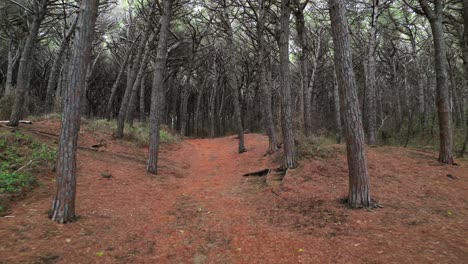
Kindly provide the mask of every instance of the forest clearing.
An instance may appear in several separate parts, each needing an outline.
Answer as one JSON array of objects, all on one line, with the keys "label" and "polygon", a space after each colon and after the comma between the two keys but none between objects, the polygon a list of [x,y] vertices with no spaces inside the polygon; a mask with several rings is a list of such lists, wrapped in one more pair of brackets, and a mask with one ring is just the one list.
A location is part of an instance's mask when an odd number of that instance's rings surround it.
[{"label": "forest clearing", "polygon": [[[111,140],[99,151],[82,148],[78,149],[77,223],[58,226],[46,218],[54,186],[53,173],[47,173],[40,176],[41,185],[25,198],[14,202],[9,218],[0,218],[0,263],[280,263],[461,263],[468,258],[467,226],[468,212],[466,193],[468,189],[468,162],[462,161],[459,166],[447,167],[437,162],[435,153],[421,150],[392,147],[371,148],[368,153],[373,195],[384,207],[368,211],[349,209],[338,200],[347,196],[347,174],[346,157],[343,146],[333,145],[335,155],[304,163],[288,175],[281,185],[269,185],[260,177],[243,177],[243,173],[277,166],[270,158],[263,156],[268,144],[267,137],[256,134],[246,134],[247,153],[237,155],[234,136],[212,139],[191,139],[164,145],[161,152],[160,174],[150,177],[145,170],[146,147],[136,147],[125,141]],[[19,130],[50,144],[57,141],[57,137],[38,132],[57,133],[59,121],[41,121]],[[96,137],[111,136],[85,132],[80,135],[79,147],[96,144]],[[110,173],[112,178],[103,178],[102,173]],[[457,178],[452,180],[447,174]]]},{"label": "forest clearing", "polygon": [[17,0],[0,0],[0,263],[409,263],[466,263],[468,255],[468,0]]}]

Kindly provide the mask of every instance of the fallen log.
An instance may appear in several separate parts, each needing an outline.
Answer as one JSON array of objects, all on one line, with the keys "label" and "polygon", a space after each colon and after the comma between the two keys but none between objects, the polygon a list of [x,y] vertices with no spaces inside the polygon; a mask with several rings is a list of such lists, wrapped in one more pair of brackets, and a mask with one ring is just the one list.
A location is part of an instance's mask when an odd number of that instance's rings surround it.
[{"label": "fallen log", "polygon": [[[19,123],[26,124],[33,124],[33,122],[28,120],[20,120]],[[6,123],[4,124],[11,122],[7,120],[5,121],[0,121],[0,123]]]},{"label": "fallen log", "polygon": [[243,175],[244,177],[249,176],[264,176],[269,174],[271,170],[272,169],[266,168],[268,169],[265,169],[257,171],[251,172],[244,174]]}]

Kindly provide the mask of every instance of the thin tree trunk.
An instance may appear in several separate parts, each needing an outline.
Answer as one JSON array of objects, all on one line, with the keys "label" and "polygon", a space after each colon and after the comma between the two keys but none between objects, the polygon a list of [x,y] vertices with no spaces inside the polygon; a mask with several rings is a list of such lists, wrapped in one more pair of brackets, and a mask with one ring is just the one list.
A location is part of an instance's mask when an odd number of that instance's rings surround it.
[{"label": "thin tree trunk", "polygon": [[353,208],[366,207],[371,207],[370,188],[367,161],[365,150],[365,143],[364,134],[359,107],[359,101],[357,97],[357,91],[351,52],[348,23],[346,19],[346,8],[344,0],[329,0],[329,6],[331,21],[332,33],[334,45],[335,66],[340,95],[341,111],[344,115],[343,117],[346,137],[347,154],[349,174],[349,182],[348,205]]},{"label": "thin tree trunk", "polygon": [[367,71],[366,94],[366,104],[367,108],[365,112],[367,116],[367,141],[369,145],[376,145],[376,122],[377,118],[376,107],[376,61],[375,56],[376,44],[377,32],[378,14],[379,0],[372,0],[372,12],[370,34],[368,46],[367,62]]},{"label": "thin tree trunk", "polygon": [[447,70],[446,49],[442,22],[443,18],[443,4],[441,0],[434,0],[434,10],[431,9],[427,0],[419,0],[420,3],[430,23],[433,37],[435,56],[436,83],[437,97],[436,102],[439,120],[439,134],[440,140],[439,161],[443,163],[450,164],[454,164],[453,153],[453,142],[449,96],[447,76]]},{"label": "thin tree trunk", "polygon": [[293,13],[294,13],[296,23],[295,23],[297,34],[297,40],[301,51],[299,55],[300,74],[300,78],[299,103],[299,130],[304,131],[307,136],[311,134],[312,127],[311,113],[309,113],[311,109],[307,109],[306,105],[310,106],[311,101],[305,101],[306,97],[304,96],[308,90],[309,82],[308,77],[309,73],[308,66],[308,46],[306,38],[306,34],[304,14],[304,10],[306,6],[308,1],[306,1],[306,4],[301,4],[300,1],[297,1],[297,6]]},{"label": "thin tree trunk", "polygon": [[295,147],[293,122],[292,113],[292,104],[290,87],[289,48],[289,32],[290,0],[281,0],[281,16],[280,20],[281,26],[281,30],[279,38],[280,68],[281,82],[282,90],[281,88],[282,116],[282,126],[283,140],[284,160],[283,165],[284,169],[295,168],[297,167],[297,161]]},{"label": "thin tree trunk", "polygon": [[146,82],[146,73],[143,73],[142,78],[141,76],[140,92],[139,99],[139,103],[140,121],[142,122],[144,121],[146,116],[145,113],[145,100]]},{"label": "thin tree trunk", "polygon": [[[464,27],[462,45],[463,64],[464,74],[464,81],[465,89],[468,89],[468,0],[463,0],[463,15]],[[464,142],[459,155],[463,157],[467,149],[468,143],[468,92],[465,96],[465,102],[464,107],[465,105],[465,129],[466,133]]]},{"label": "thin tree trunk", "polygon": [[181,88],[180,97],[180,120],[180,135],[185,136],[187,133],[187,114],[188,100],[190,95],[191,87],[191,72],[190,67],[189,65],[189,70],[187,70],[186,80],[185,78],[184,84]]},{"label": "thin tree trunk", "polygon": [[11,38],[9,42],[8,57],[8,62],[5,85],[4,96],[8,96],[12,91],[14,87],[13,86],[13,77],[14,69],[19,58],[20,54],[20,48],[21,46],[19,44],[17,49],[14,48],[13,41]]},{"label": "thin tree trunk", "polygon": [[146,45],[149,35],[151,27],[151,23],[155,7],[151,6],[151,11],[149,15],[145,24],[144,31],[137,52],[136,56],[135,56],[133,65],[127,77],[127,85],[121,104],[118,116],[117,123],[117,131],[116,129],[115,137],[119,139],[123,138],[124,134],[125,118],[126,120],[127,110],[129,103],[135,80],[137,76],[142,57],[145,50]]},{"label": "thin tree trunk", "polygon": [[66,97],[62,119],[57,166],[56,180],[57,184],[57,190],[52,203],[51,209],[49,212],[49,218],[59,223],[66,223],[75,220],[76,169],[76,152],[80,126],[80,102],[82,99],[81,93],[84,89],[86,84],[86,71],[90,57],[98,6],[98,0],[90,0],[86,1],[81,1],[80,11],[76,37],[74,44],[72,57],[71,57],[69,83],[66,93]]},{"label": "thin tree trunk", "polygon": [[13,107],[8,125],[14,127],[18,126],[20,119],[22,115],[22,110],[24,106],[25,99],[30,80],[31,75],[30,74],[33,59],[32,58],[36,43],[39,30],[41,23],[45,16],[48,2],[48,0],[41,0],[40,2],[36,2],[36,9],[33,15],[33,20],[31,24],[28,36],[22,52],[18,70],[18,74],[16,88],[16,93]]},{"label": "thin tree trunk", "polygon": [[167,57],[167,47],[171,14],[172,0],[164,0],[164,6],[162,11],[160,23],[161,23],[159,35],[159,40],[157,50],[152,88],[150,118],[150,138],[148,154],[147,169],[148,173],[157,174],[157,167],[159,150],[160,136],[160,96],[164,91],[164,80],[163,75]]},{"label": "thin tree trunk", "polygon": [[217,96],[218,80],[218,75],[217,68],[216,59],[215,57],[213,68],[213,86],[210,94],[209,103],[209,112],[210,132],[210,137],[213,138],[215,137],[215,120],[216,100]]},{"label": "thin tree trunk", "polygon": [[334,70],[333,75],[333,86],[334,106],[335,113],[336,133],[336,140],[338,144],[340,144],[342,139],[342,131],[341,118],[340,105],[339,90],[337,81],[336,70]]},{"label": "thin tree trunk", "polygon": [[111,94],[108,100],[108,103],[106,109],[106,116],[108,121],[112,118],[113,114],[112,112],[113,102],[122,77],[129,62],[132,52],[133,54],[134,45],[137,41],[134,41],[127,52],[124,62],[122,64],[116,79],[115,80],[111,89]]},{"label": "thin tree trunk", "polygon": [[151,53],[152,49],[151,44],[154,40],[154,34],[152,34],[149,38],[149,40],[143,56],[143,59],[140,65],[137,75],[133,84],[133,86],[130,98],[128,109],[127,108],[126,120],[128,124],[133,125],[134,117],[134,113],[136,109],[138,91],[141,89],[141,83],[142,77],[146,71],[147,65],[151,56]]},{"label": "thin tree trunk", "polygon": [[258,47],[258,63],[259,67],[258,80],[263,99],[262,101],[263,105],[263,118],[265,130],[268,136],[269,142],[267,153],[270,154],[274,153],[277,149],[276,130],[275,132],[272,110],[272,94],[271,89],[267,83],[266,77],[266,73],[265,44],[264,31],[265,33],[264,24],[265,11],[264,0],[259,0],[258,21],[257,29]]},{"label": "thin tree trunk", "polygon": [[235,51],[235,46],[233,32],[227,6],[224,9],[224,21],[225,31],[227,35],[226,42],[227,40],[227,65],[226,72],[229,85],[232,91],[233,98],[234,112],[235,121],[239,139],[238,144],[238,153],[242,153],[246,151],[244,144],[244,133],[243,129],[241,112],[241,108],[239,100],[239,89],[236,74],[236,69],[237,65]]},{"label": "thin tree trunk", "polygon": [[57,85],[58,74],[60,70],[60,63],[61,65],[63,55],[71,39],[73,33],[76,27],[78,16],[77,16],[72,23],[63,40],[62,41],[56,57],[51,68],[48,81],[46,93],[45,106],[45,112],[51,112],[53,107],[53,103],[54,99],[53,100],[54,90]]}]

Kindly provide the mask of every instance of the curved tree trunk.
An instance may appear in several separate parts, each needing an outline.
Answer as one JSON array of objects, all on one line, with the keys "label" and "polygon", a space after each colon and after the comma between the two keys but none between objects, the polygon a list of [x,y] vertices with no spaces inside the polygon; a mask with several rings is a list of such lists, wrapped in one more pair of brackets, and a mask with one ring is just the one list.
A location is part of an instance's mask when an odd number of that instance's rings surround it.
[{"label": "curved tree trunk", "polygon": [[66,223],[75,220],[76,169],[76,150],[80,127],[80,103],[82,99],[81,92],[85,89],[87,67],[90,57],[98,6],[98,0],[88,0],[86,1],[81,1],[80,11],[76,37],[73,47],[73,52],[70,63],[70,67],[69,84],[66,93],[66,98],[62,118],[56,176],[57,188],[49,213],[49,217],[54,221],[61,223]]},{"label": "curved tree trunk", "polygon": [[147,165],[147,171],[153,174],[157,174],[157,167],[159,150],[160,136],[160,112],[161,108],[159,99],[164,91],[164,80],[163,75],[167,57],[167,47],[171,14],[172,0],[164,0],[164,5],[163,12],[161,16],[161,23],[159,35],[159,39],[155,64],[151,98],[150,121],[150,138]]},{"label": "curved tree trunk", "polygon": [[48,2],[48,0],[41,0],[40,2],[36,2],[36,9],[33,15],[33,20],[31,24],[28,36],[22,52],[18,70],[18,74],[16,88],[16,92],[15,99],[10,118],[8,125],[14,127],[18,126],[21,117],[26,95],[29,85],[31,74],[30,75],[32,64],[32,57],[37,39],[38,34],[41,23],[45,16]]},{"label": "curved tree trunk", "polygon": [[343,115],[346,139],[348,165],[349,173],[349,184],[348,203],[351,208],[370,207],[371,203],[368,170],[365,149],[364,134],[359,107],[355,77],[353,68],[348,25],[346,18],[346,9],[344,0],[329,0],[329,6],[334,47],[335,65],[340,97],[341,111]]}]

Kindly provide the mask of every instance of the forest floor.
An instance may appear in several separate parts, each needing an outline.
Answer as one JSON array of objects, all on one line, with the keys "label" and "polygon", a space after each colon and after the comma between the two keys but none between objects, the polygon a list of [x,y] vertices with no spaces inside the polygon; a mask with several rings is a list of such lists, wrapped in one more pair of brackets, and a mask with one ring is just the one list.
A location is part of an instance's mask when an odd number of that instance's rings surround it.
[{"label": "forest floor", "polygon": [[[458,166],[443,166],[436,161],[436,153],[395,147],[380,147],[368,149],[372,197],[385,207],[373,210],[351,210],[339,202],[347,193],[347,169],[344,145],[330,146],[335,154],[328,158],[319,158],[301,161],[300,167],[289,172],[281,184],[268,185],[263,177],[242,177],[248,172],[277,167],[272,158],[263,156],[267,145],[267,137],[257,134],[246,134],[247,153],[236,154],[237,141],[233,136],[213,139],[189,139],[176,143],[163,145],[160,157],[160,174],[156,176],[145,173],[146,147],[138,148],[126,141],[108,140],[106,146],[97,151],[89,149],[102,136],[83,130],[80,135],[78,158],[77,212],[79,219],[72,224],[59,225],[46,218],[55,185],[53,172],[38,175],[41,184],[24,198],[13,202],[9,216],[0,218],[0,263],[263,263],[462,263],[468,261],[468,162],[460,162]],[[48,144],[56,144],[59,121],[45,120],[29,126],[23,125],[20,130]]]}]

